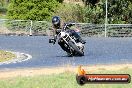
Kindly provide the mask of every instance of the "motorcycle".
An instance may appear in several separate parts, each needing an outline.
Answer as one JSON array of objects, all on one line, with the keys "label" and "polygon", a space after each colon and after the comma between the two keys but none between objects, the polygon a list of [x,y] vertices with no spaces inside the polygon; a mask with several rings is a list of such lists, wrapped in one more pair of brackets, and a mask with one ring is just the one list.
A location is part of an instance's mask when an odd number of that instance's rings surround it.
[{"label": "motorcycle", "polygon": [[[83,44],[80,42],[78,40],[75,36],[71,35],[72,34],[68,31],[66,30],[70,30],[70,27],[76,24],[74,23],[69,23],[65,24],[62,30],[60,30],[57,36],[58,38],[58,42],[61,47],[64,51],[66,51],[69,56],[84,56],[84,44]],[[55,44],[56,40],[57,39],[49,39],[49,43],[51,43]]]}]

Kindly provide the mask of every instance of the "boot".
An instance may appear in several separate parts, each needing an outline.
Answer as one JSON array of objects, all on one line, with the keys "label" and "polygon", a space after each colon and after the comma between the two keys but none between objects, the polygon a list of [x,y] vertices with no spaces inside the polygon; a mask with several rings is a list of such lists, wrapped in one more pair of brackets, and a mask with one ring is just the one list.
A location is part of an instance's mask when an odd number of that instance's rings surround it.
[{"label": "boot", "polygon": [[72,35],[76,37],[78,41],[82,43],[83,44],[85,44],[87,42],[81,38],[80,35],[78,35],[75,31],[71,31]]}]

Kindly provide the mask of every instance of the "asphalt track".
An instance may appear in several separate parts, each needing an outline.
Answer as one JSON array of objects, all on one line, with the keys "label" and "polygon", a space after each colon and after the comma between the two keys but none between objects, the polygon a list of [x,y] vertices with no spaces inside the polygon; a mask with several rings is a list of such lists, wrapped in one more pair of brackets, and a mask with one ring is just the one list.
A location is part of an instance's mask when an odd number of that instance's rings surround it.
[{"label": "asphalt track", "polygon": [[26,53],[32,55],[32,58],[26,61],[16,63],[4,64],[0,65],[0,69],[5,68],[15,68],[40,67],[48,67],[65,66],[70,65],[74,66],[83,65],[88,65],[107,64],[121,64],[132,63],[132,38],[94,38],[86,37],[85,39],[87,43],[85,45],[85,56],[79,57],[68,57],[64,51],[62,50],[58,44],[53,45],[48,43],[48,41],[49,37],[39,36],[0,36],[0,49],[9,50],[7,51],[21,52]]}]

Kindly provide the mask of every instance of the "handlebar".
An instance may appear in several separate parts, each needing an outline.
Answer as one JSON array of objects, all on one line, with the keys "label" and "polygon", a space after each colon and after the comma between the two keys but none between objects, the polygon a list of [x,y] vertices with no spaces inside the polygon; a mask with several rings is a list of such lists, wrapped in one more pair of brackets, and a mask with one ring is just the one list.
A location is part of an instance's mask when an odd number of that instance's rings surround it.
[{"label": "handlebar", "polygon": [[56,38],[49,39],[49,43],[51,43],[55,44],[57,37],[60,33],[62,31],[66,31],[66,29],[74,25],[75,25],[75,23],[69,22],[67,23],[65,23],[62,29],[61,31],[61,29],[57,29],[57,34]]},{"label": "handlebar", "polygon": [[66,28],[70,27],[76,24],[74,23],[68,22],[70,23],[65,23],[63,29],[64,30],[66,30]]}]

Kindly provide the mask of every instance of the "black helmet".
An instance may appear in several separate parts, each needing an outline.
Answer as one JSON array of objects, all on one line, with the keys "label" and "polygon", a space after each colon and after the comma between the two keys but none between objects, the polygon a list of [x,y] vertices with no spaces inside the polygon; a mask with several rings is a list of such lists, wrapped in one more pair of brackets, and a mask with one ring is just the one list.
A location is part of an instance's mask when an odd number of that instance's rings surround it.
[{"label": "black helmet", "polygon": [[58,29],[60,28],[60,17],[58,16],[54,16],[52,19],[52,23],[55,28]]}]

